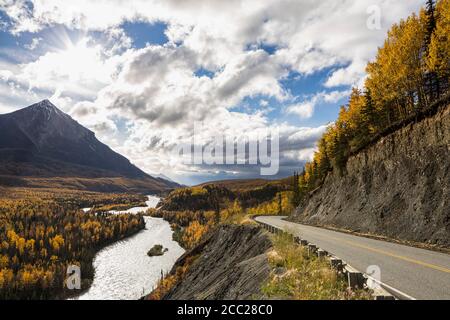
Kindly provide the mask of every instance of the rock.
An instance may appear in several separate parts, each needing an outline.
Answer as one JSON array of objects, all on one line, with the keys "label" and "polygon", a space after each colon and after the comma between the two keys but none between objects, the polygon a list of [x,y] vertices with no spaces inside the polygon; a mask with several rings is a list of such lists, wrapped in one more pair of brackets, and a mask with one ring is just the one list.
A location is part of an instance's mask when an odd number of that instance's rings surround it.
[{"label": "rock", "polygon": [[163,246],[158,244],[159,245],[155,245],[148,251],[147,255],[151,257],[156,256],[161,256],[166,252],[169,250],[166,247],[164,250]]},{"label": "rock", "polygon": [[270,268],[266,252],[271,248],[272,244],[266,233],[258,226],[226,225],[218,228],[204,241],[199,245],[183,255],[177,262],[172,270],[173,273],[188,257],[199,255],[188,271],[183,280],[164,296],[163,299],[182,300],[240,300],[261,297],[261,286],[268,278],[270,274]]},{"label": "rock", "polygon": [[448,106],[433,116],[411,124],[383,138],[376,143],[350,158],[346,167],[346,173],[342,178],[336,173],[329,174],[323,186],[302,203],[289,219],[293,221],[322,226],[328,226],[381,235],[396,239],[435,244],[450,247],[450,107]]},{"label": "rock", "polygon": [[285,274],[287,270],[285,269],[287,268],[282,267],[278,267],[274,269],[273,272],[274,274],[279,276]]}]

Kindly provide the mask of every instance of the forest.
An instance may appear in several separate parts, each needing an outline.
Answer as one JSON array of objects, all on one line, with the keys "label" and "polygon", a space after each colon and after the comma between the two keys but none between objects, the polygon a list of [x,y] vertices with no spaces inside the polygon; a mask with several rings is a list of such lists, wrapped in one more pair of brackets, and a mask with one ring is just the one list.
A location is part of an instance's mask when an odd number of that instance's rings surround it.
[{"label": "forest", "polygon": [[293,193],[292,204],[297,207],[309,193],[322,185],[328,173],[334,170],[340,175],[344,175],[348,158],[375,142],[382,137],[437,110],[449,102],[450,56],[450,0],[428,1],[426,7],[422,9],[418,15],[414,14],[392,26],[382,47],[379,48],[375,60],[367,65],[367,76],[363,89],[353,88],[348,105],[342,107],[337,120],[327,130],[318,143],[318,149],[312,161],[306,164],[301,173],[295,173],[292,184]]},{"label": "forest", "polygon": [[268,181],[263,184],[243,189],[236,189],[229,185],[225,186],[218,183],[213,183],[192,187],[178,189],[170,193],[160,204],[161,209],[171,211],[178,211],[189,210],[193,211],[204,210],[210,210],[217,211],[229,207],[229,203],[232,203],[237,200],[245,208],[253,207],[272,199],[280,192],[289,191],[290,187],[288,180],[279,180],[275,181]]},{"label": "forest", "polygon": [[93,279],[94,271],[92,264],[93,259],[98,250],[114,242],[137,232],[146,226],[141,215],[111,215],[101,212],[92,211],[86,214],[79,208],[97,205],[101,207],[114,203],[125,205],[135,202],[140,203],[142,196],[87,193],[83,195],[76,191],[63,192],[59,190],[48,191],[18,190],[18,192],[9,192],[9,196],[3,195],[0,199],[0,300],[7,299],[62,299],[80,292],[67,290],[64,282],[68,266],[73,265],[79,266],[81,270],[82,290],[87,289]]}]

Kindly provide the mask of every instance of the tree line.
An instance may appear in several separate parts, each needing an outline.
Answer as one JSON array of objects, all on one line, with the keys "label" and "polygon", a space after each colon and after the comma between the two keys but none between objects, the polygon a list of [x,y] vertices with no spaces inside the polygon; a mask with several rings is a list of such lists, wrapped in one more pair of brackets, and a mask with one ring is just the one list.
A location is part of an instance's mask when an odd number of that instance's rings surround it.
[{"label": "tree line", "polygon": [[298,206],[306,195],[323,184],[325,178],[330,171],[335,170],[341,175],[345,174],[346,163],[349,157],[369,145],[379,137],[403,125],[417,120],[419,115],[437,106],[440,101],[448,99],[450,72],[450,0],[427,0],[426,6],[420,10],[418,15],[414,14],[392,26],[382,47],[379,48],[375,60],[367,65],[367,76],[363,89],[353,88],[347,105],[341,108],[337,121],[328,127],[318,144],[318,149],[311,162],[307,163],[301,173],[294,172],[292,189],[293,193],[292,202],[294,206]]}]

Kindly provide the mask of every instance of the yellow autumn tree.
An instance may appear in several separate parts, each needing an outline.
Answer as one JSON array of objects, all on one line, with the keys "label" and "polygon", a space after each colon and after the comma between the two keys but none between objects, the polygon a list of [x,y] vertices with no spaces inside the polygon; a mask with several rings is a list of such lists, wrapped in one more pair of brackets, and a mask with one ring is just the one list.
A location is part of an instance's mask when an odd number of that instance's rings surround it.
[{"label": "yellow autumn tree", "polygon": [[429,50],[429,54],[427,58],[427,65],[430,70],[437,73],[441,77],[448,80],[450,79],[450,13],[450,0],[442,0],[437,2],[436,9],[436,14],[437,18],[435,31],[432,37]]},{"label": "yellow autumn tree", "polygon": [[207,231],[209,227],[207,225],[203,225],[201,224],[197,221],[192,221],[186,228],[184,232],[182,237],[182,241],[185,247],[187,248],[191,248],[195,246],[200,241],[202,237]]}]

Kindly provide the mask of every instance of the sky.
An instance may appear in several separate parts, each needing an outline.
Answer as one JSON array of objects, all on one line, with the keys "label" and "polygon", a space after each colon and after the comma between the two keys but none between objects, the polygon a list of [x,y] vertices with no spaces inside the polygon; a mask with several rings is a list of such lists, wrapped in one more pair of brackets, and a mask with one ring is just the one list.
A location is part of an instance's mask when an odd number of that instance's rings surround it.
[{"label": "sky", "polygon": [[190,185],[212,180],[261,177],[259,166],[246,164],[226,165],[198,163],[186,163],[174,156],[173,150],[178,144],[191,142],[195,124],[202,123],[204,147],[218,133],[233,137],[250,136],[257,132],[279,132],[280,168],[276,175],[262,178],[275,178],[289,176],[313,157],[317,141],[326,129],[337,117],[340,107],[347,103],[351,87],[362,87],[365,77],[365,65],[374,58],[392,24],[419,10],[424,1],[414,0],[263,0],[129,0],[80,0],[70,3],[60,0],[0,0],[0,113],[8,113],[46,99],[96,133],[97,138],[150,174],[166,176],[178,182]]}]

